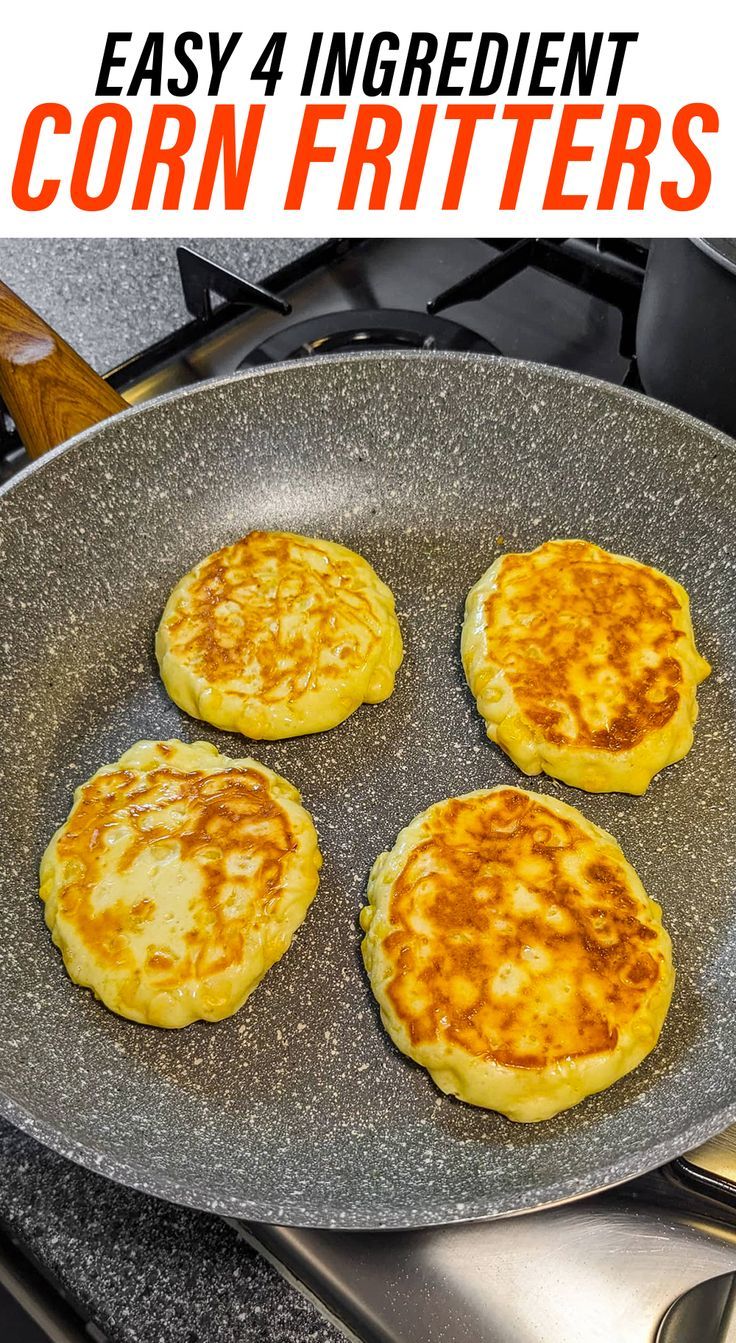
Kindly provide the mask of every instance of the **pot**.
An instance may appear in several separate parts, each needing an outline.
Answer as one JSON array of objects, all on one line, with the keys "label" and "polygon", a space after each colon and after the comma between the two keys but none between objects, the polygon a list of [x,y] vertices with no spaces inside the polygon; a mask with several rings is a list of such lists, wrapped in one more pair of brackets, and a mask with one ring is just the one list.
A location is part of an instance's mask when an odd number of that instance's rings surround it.
[{"label": "pot", "polygon": [[637,323],[636,347],[639,372],[644,388],[649,394],[689,412],[731,434],[736,434],[736,239],[704,239],[669,238],[652,240]]}]

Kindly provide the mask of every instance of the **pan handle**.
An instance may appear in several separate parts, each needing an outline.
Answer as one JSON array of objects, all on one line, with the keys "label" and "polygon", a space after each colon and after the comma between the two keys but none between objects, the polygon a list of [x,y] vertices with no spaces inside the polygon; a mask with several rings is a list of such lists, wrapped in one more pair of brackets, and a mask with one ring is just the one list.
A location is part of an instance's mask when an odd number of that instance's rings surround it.
[{"label": "pan handle", "polygon": [[76,433],[97,423],[126,408],[127,402],[111,387],[36,313],[0,280],[0,396],[13,419],[30,456],[35,459]]}]

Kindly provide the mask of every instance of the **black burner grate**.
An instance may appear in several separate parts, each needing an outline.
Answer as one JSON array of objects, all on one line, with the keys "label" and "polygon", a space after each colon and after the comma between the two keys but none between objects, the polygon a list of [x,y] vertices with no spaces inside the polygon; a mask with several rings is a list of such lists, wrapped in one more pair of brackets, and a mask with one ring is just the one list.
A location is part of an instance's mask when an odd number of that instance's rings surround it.
[{"label": "black burner grate", "polygon": [[238,366],[242,368],[318,354],[330,354],[373,349],[411,348],[429,350],[461,350],[488,353],[500,353],[491,342],[470,329],[445,319],[407,310],[377,309],[351,309],[321,314],[302,322],[285,326],[251,352]]},{"label": "black burner grate", "polygon": [[[647,248],[630,240],[534,239],[332,239],[312,249],[261,282],[253,283],[183,246],[176,253],[189,321],[107,374],[109,382],[135,401],[217,374],[312,354],[387,348],[463,350],[542,360],[640,388],[635,361],[635,329]],[[0,480],[10,478],[26,460],[15,428],[0,406]]]},{"label": "black burner grate", "polygon": [[634,357],[636,327],[646,254],[645,249],[635,244],[619,244],[618,248],[576,239],[490,239],[484,240],[500,254],[432,299],[427,305],[429,313],[437,313],[463,302],[482,300],[527,268],[534,267],[594,296],[619,309],[622,317],[620,351],[626,358]]}]

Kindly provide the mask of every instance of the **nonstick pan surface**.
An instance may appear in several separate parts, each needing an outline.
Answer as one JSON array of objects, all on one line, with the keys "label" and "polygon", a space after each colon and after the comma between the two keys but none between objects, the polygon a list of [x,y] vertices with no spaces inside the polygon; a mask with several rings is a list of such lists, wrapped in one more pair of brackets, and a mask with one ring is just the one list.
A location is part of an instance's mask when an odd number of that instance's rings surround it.
[{"label": "nonstick pan surface", "polygon": [[[111,1177],[182,1203],[255,1220],[347,1228],[410,1227],[510,1213],[580,1195],[650,1169],[718,1131],[736,1116],[736,910],[736,689],[734,684],[736,444],[700,423],[628,392],[543,367],[475,356],[380,354],[299,362],[198,387],[125,413],[81,435],[18,478],[0,501],[0,761],[4,806],[0,844],[0,1113],[59,1151]],[[525,779],[485,736],[460,668],[459,637],[465,592],[502,549],[528,549],[549,538],[580,536],[662,568],[683,582],[691,594],[698,645],[712,662],[691,754],[657,778],[644,798],[587,795],[541,777],[531,786],[574,804],[615,836],[666,914],[678,972],[674,1002],[658,1049],[632,1075],[575,1109],[541,1125],[522,1126],[440,1095],[424,1072],[396,1052],[381,1027],[359,957],[358,915],[371,862],[419,810],[448,795]],[[37,892],[37,865],[48,838],[68,812],[74,787],[138,738],[208,739],[229,754],[251,753],[295,782],[316,819],[325,859],[320,893],[291,949],[240,1012],[226,1021],[169,1033],[122,1021],[69,981],[46,929]],[[191,720],[169,701],[158,678],[152,637],[173,582],[201,556],[253,528],[285,528],[338,540],[364,553],[395,592],[407,653],[393,697],[319,736],[253,745]]]}]

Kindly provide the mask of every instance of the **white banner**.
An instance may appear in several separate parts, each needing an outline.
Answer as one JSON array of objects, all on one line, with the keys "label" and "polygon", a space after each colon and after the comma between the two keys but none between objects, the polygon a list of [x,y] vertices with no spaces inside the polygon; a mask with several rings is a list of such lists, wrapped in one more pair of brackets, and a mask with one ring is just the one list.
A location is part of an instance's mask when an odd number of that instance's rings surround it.
[{"label": "white banner", "polygon": [[0,23],[4,69],[0,90],[0,236],[170,235],[253,236],[486,235],[725,235],[736,232],[736,82],[733,75],[736,11],[712,0],[690,3],[520,3],[490,6],[485,0],[376,2],[369,5],[282,3],[260,6],[186,0],[165,7],[129,0],[123,8],[37,2],[6,7]]}]

